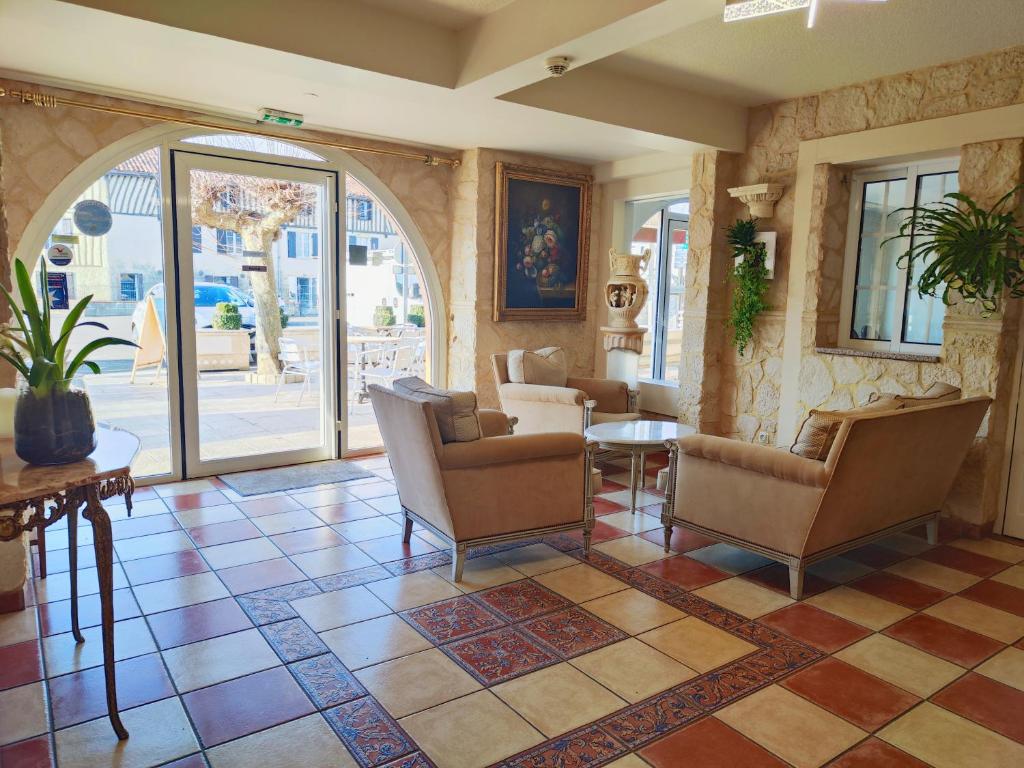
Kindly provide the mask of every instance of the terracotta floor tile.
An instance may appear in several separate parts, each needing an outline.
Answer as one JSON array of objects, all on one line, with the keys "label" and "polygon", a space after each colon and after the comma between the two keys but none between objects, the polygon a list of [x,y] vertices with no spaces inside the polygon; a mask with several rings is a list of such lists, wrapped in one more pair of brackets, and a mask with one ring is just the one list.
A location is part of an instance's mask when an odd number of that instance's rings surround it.
[{"label": "terracotta floor tile", "polygon": [[738,577],[722,581],[694,590],[694,594],[732,611],[750,618],[755,618],[795,603],[788,595],[783,595],[741,578]]},{"label": "terracotta floor tile", "polygon": [[663,530],[659,517],[643,513],[639,508],[634,514],[627,509],[625,510],[602,516],[601,522],[629,533],[637,534],[653,530]]},{"label": "terracotta floor tile", "polygon": [[671,557],[672,553],[665,553],[663,547],[637,536],[630,536],[597,544],[594,548],[598,551],[615,558],[632,566],[637,566]]},{"label": "terracotta floor tile", "polygon": [[130,583],[134,586],[208,571],[209,567],[196,549],[189,550],[151,557],[122,563],[123,568]]},{"label": "terracotta floor tile", "polygon": [[483,556],[469,559],[465,564],[462,577],[458,582],[451,582],[451,567],[446,565],[434,568],[433,572],[453,585],[464,593],[471,593],[491,587],[520,580],[524,575],[492,556]]},{"label": "terracotta floor tile", "polygon": [[658,561],[642,566],[641,570],[677,585],[689,591],[729,578],[731,574],[686,556],[677,556]]},{"label": "terracotta floor tile", "polygon": [[149,626],[158,645],[163,649],[179,646],[251,628],[252,623],[233,598],[225,598],[148,616]]},{"label": "terracotta floor tile", "polygon": [[[543,736],[490,691],[481,691],[402,719],[399,723],[428,755],[444,756],[443,768],[476,768],[489,765],[544,741]],[[473,739],[465,739],[468,733],[475,734]]]},{"label": "terracotta floor tile", "polygon": [[[82,634],[85,639],[85,643],[78,645],[70,633],[50,636],[43,639],[43,649],[47,676],[53,677],[103,664],[101,632],[99,626],[82,629]],[[136,618],[116,622],[114,628],[115,660],[119,661],[136,656],[152,653],[158,650],[143,618]]]},{"label": "terracotta floor tile", "polygon": [[39,645],[35,639],[21,643],[0,647],[0,690],[16,687],[37,681],[43,678],[42,661]]},{"label": "terracotta floor tile", "polygon": [[424,651],[356,671],[355,675],[359,681],[392,716],[398,718],[429,708],[480,689],[481,685],[437,648]]},{"label": "terracotta floor tile", "polygon": [[[623,511],[626,507],[622,505],[603,498],[595,497],[593,501],[596,516],[602,516]],[[610,488],[608,492],[613,492],[617,490],[622,490],[623,488],[617,484],[609,483],[607,484],[617,486],[614,488]]]},{"label": "terracotta floor tile", "polygon": [[705,768],[786,768],[786,764],[717,718],[709,717],[657,741],[641,750],[639,754],[654,768],[677,768],[682,765],[691,765]]},{"label": "terracotta floor tile", "polygon": [[883,571],[877,571],[848,584],[850,587],[914,610],[920,610],[939,601],[948,595],[948,592]]},{"label": "terracotta floor tile", "polygon": [[233,504],[224,504],[216,506],[177,512],[173,514],[183,528],[187,529],[207,526],[244,519],[245,515]]},{"label": "terracotta floor tile", "polygon": [[[618,539],[630,535],[627,531],[609,524],[603,522],[598,518],[591,533],[591,538],[592,544]],[[567,535],[578,541],[581,547],[583,542],[582,532],[578,530],[567,533]]]},{"label": "terracotta floor tile", "polygon": [[978,582],[981,578],[965,571],[952,568],[931,561],[918,558],[911,558],[889,567],[885,571],[952,593],[956,593]]},{"label": "terracotta floor tile", "polygon": [[182,698],[203,745],[209,747],[262,730],[313,712],[313,706],[303,691],[286,669],[279,667],[215,685],[186,694]]},{"label": "terracotta floor tile", "polygon": [[635,635],[677,621],[685,616],[683,612],[666,604],[635,589],[628,589],[584,603],[581,607],[631,635]]},{"label": "terracotta floor tile", "polygon": [[263,535],[259,529],[249,520],[241,519],[189,528],[188,532],[197,547],[205,547],[257,538]]},{"label": "terracotta floor tile", "polygon": [[829,768],[930,768],[927,764],[887,743],[873,737],[866,740],[841,756],[836,760],[829,764]]},{"label": "terracotta floor tile", "polygon": [[924,610],[928,614],[965,628],[975,631],[1005,643],[1012,643],[1024,637],[1024,618],[959,596],[954,596]]},{"label": "terracotta floor tile", "polygon": [[976,668],[977,672],[1018,689],[1024,692],[1024,650],[1018,647],[1009,647]]},{"label": "terracotta floor tile", "polygon": [[401,526],[384,516],[379,516],[334,525],[334,529],[349,541],[355,543],[388,536],[400,535],[402,531]]},{"label": "terracotta floor tile", "polygon": [[1024,561],[1024,546],[991,538],[979,539],[957,539],[951,545],[974,553],[1013,564]]},{"label": "terracotta floor tile", "polygon": [[[49,689],[55,730],[107,715],[103,667],[94,667],[83,671],[49,679]],[[122,711],[173,696],[175,692],[159,654],[150,654],[115,663],[118,703]]]},{"label": "terracotta floor tile", "polygon": [[694,671],[636,639],[630,638],[572,659],[570,663],[621,697],[632,703],[678,684],[695,676]]},{"label": "terracotta floor tile", "polygon": [[[179,699],[174,697],[121,712],[121,719],[131,738],[117,744],[116,765],[120,768],[147,768],[198,752],[199,745]],[[94,768],[111,765],[112,734],[109,721],[104,717],[59,731],[55,734],[57,759],[61,768]]]},{"label": "terracotta floor tile", "polygon": [[833,658],[826,658],[785,679],[781,685],[867,731],[875,731],[916,704],[919,698],[863,671]]},{"label": "terracotta floor tile", "polygon": [[884,568],[908,557],[905,553],[885,547],[879,544],[869,544],[843,553],[843,557],[874,568]]},{"label": "terracotta floor tile", "polygon": [[342,545],[347,543],[345,539],[332,529],[328,527],[323,526],[315,528],[270,536],[271,541],[283,552],[287,555],[293,555]]},{"label": "terracotta floor tile", "polygon": [[181,527],[172,513],[163,514],[119,520],[114,521],[111,525],[113,540],[120,540],[158,533],[180,530]]},{"label": "terracotta floor tile", "polygon": [[736,575],[769,565],[772,561],[754,553],[723,543],[718,543],[710,546],[688,552],[687,556],[698,560],[706,564],[731,574]]},{"label": "terracotta floor tile", "polygon": [[46,732],[48,728],[46,693],[43,683],[36,682],[0,691],[0,711],[4,715],[0,720],[0,746],[33,737]]},{"label": "terracotta floor tile", "polygon": [[993,580],[985,580],[961,592],[960,596],[1019,616],[1024,617],[1024,589]]},{"label": "terracotta floor tile", "polygon": [[211,490],[198,493],[181,494],[165,498],[164,501],[172,511],[183,511],[212,506],[227,503],[228,499],[223,493],[217,490]]},{"label": "terracotta floor tile", "polygon": [[319,637],[351,671],[431,648],[432,644],[412,627],[396,615],[388,615],[322,632]]},{"label": "terracotta floor tile", "polygon": [[311,512],[305,509],[299,509],[270,515],[260,516],[252,519],[254,525],[267,536],[323,526],[324,522]]},{"label": "terracotta floor tile", "polygon": [[983,577],[989,577],[1008,567],[1006,562],[948,545],[943,545],[920,554],[919,558],[978,576]]},{"label": "terracotta floor tile", "polygon": [[884,634],[946,660],[967,668],[973,667],[1002,648],[1003,644],[990,638],[925,614],[915,614],[887,628]]},{"label": "terracotta floor tile", "polygon": [[1001,572],[992,577],[992,580],[1005,584],[1016,587],[1020,589],[1024,589],[1024,565],[1016,565]]},{"label": "terracotta floor tile", "polygon": [[492,692],[548,737],[554,737],[591,722],[626,706],[626,702],[603,687],[566,662],[519,677],[491,688]]},{"label": "terracotta floor tile", "polygon": [[931,702],[1018,742],[1024,742],[1024,692],[979,674],[969,673],[931,698]]},{"label": "terracotta floor tile", "polygon": [[346,589],[338,590],[291,601],[291,605],[314,631],[318,632],[380,616],[390,613],[388,607],[362,585]]},{"label": "terracotta floor tile", "polygon": [[268,538],[260,538],[253,541],[241,541],[202,548],[200,552],[212,568],[221,570],[237,566],[281,557],[281,552]]},{"label": "terracotta floor tile", "polygon": [[284,558],[242,565],[217,571],[218,575],[232,594],[236,595],[305,580],[306,576],[291,562]]},{"label": "terracotta floor tile", "polygon": [[256,628],[169,649],[162,654],[172,678],[180,692],[186,692],[280,665],[280,660]]},{"label": "terracotta floor tile", "polygon": [[[774,563],[762,568],[743,574],[743,578],[756,583],[788,597],[790,593],[789,572],[788,567],[779,563]],[[835,586],[835,584],[811,573],[805,573],[803,595],[806,597],[823,592]]]},{"label": "terracotta floor tile", "polygon": [[535,581],[574,602],[582,602],[625,589],[628,585],[586,564],[578,565],[536,576]]},{"label": "terracotta floor tile", "polygon": [[286,766],[330,766],[334,768],[356,768],[360,765],[355,761],[324,719],[317,713],[274,727],[210,749],[207,754],[211,768],[282,768]]},{"label": "terracotta floor tile", "polygon": [[159,484],[152,487],[160,498],[165,499],[171,496],[186,494],[193,494],[217,489],[217,487],[210,478],[200,478],[200,479],[181,481]]},{"label": "terracotta floor tile", "polygon": [[804,603],[797,603],[762,617],[759,621],[789,636],[829,653],[834,652],[870,634],[870,630],[833,614]]},{"label": "terracotta floor tile", "polygon": [[550,613],[525,621],[519,626],[531,635],[566,658],[577,656],[626,638],[626,634],[610,624],[579,608],[574,607],[554,613]]},{"label": "terracotta floor tile", "polygon": [[354,545],[350,544],[341,545],[292,555],[291,560],[296,565],[310,578],[317,578],[376,565],[375,561]]},{"label": "terracotta floor tile", "polygon": [[236,506],[248,517],[253,518],[301,509],[302,505],[294,499],[286,495],[281,495],[257,499],[236,502]]},{"label": "terracotta floor tile", "polygon": [[7,768],[51,768],[53,760],[49,737],[44,735],[5,746],[0,748],[0,764]]},{"label": "terracotta floor tile", "polygon": [[[714,544],[715,540],[684,528],[674,526],[670,541],[670,551],[677,553],[684,553],[695,549],[699,549]],[[660,545],[664,544],[664,530],[655,530],[644,532],[641,537]]]},{"label": "terracotta floor tile", "polygon": [[846,586],[841,586],[809,598],[805,602],[812,605],[874,630],[880,630],[911,614],[912,611],[896,604]]},{"label": "terracotta floor tile", "polygon": [[558,662],[559,657],[539,643],[535,637],[513,627],[504,627],[450,643],[443,647],[444,652],[454,661],[483,685],[490,686],[524,675]]},{"label": "terracotta floor tile", "polygon": [[475,599],[480,601],[509,622],[521,621],[571,606],[571,602],[531,580],[524,579],[481,591],[474,595]]},{"label": "terracotta floor tile", "polygon": [[842,557],[837,556],[809,565],[805,573],[816,576],[837,584],[847,583],[868,574],[873,570],[870,566]]},{"label": "terracotta floor tile", "polygon": [[924,702],[879,732],[878,737],[938,768],[962,768],[975,765],[987,768],[1011,768],[1024,764],[1024,746],[984,728],[940,707]]},{"label": "terracotta floor tile", "polygon": [[920,697],[928,697],[964,673],[963,668],[889,637],[875,634],[836,653],[835,657]]},{"label": "terracotta floor tile", "polygon": [[391,496],[395,495],[396,491],[396,487],[394,483],[388,482],[370,482],[366,483],[355,483],[346,485],[346,490],[352,495],[361,500]]},{"label": "terracotta floor tile", "polygon": [[363,501],[353,500],[324,506],[320,506],[310,509],[313,513],[327,524],[332,525],[381,516],[381,512]]},{"label": "terracotta floor tile", "polygon": [[865,732],[823,709],[776,685],[771,685],[716,712],[715,717],[798,768],[815,768],[844,751],[865,737]]},{"label": "terracotta floor tile", "polygon": [[140,608],[146,614],[151,614],[227,597],[229,593],[216,573],[208,572],[133,587],[134,594]]},{"label": "terracotta floor tile", "polygon": [[695,617],[691,616],[640,635],[636,638],[699,672],[706,672],[754,652],[759,648],[742,639],[709,624]]}]

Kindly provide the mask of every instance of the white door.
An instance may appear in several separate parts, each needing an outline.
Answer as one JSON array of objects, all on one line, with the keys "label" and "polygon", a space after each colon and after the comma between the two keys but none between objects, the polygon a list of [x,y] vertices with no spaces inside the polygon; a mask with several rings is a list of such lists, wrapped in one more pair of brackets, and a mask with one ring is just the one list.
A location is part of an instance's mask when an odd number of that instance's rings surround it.
[{"label": "white door", "polygon": [[336,348],[335,338],[336,294],[323,287],[337,285],[337,173],[322,170],[173,150],[179,333],[180,337],[185,475],[198,476],[332,458],[338,455]]}]

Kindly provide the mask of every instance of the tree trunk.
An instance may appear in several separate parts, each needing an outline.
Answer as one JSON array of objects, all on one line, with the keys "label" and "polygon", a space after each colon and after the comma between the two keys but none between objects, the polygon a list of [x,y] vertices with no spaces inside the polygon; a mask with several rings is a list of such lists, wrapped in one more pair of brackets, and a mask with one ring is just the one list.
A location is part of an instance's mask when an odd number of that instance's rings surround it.
[{"label": "tree trunk", "polygon": [[252,288],[255,306],[256,325],[255,344],[257,360],[257,375],[278,375],[281,369],[279,356],[282,331],[272,252],[273,232],[268,232],[258,225],[251,227],[243,227],[241,233],[244,250],[261,251],[265,256],[261,259],[243,259],[244,264],[265,266],[266,271],[246,271]]}]

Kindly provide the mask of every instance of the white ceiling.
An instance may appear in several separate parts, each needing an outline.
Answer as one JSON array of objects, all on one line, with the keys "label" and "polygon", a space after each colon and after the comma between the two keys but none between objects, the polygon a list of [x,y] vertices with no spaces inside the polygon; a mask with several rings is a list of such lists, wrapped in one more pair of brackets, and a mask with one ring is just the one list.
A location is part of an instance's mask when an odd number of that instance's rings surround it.
[{"label": "white ceiling", "polygon": [[806,29],[806,12],[796,11],[726,24],[719,18],[706,20],[605,59],[600,66],[699,92],[724,97],[749,106],[786,99],[975,55],[1024,43],[1024,0],[891,0],[881,3],[846,0],[822,0],[814,29]]},{"label": "white ceiling", "polygon": [[365,4],[386,8],[414,18],[430,22],[449,29],[461,29],[508,4],[514,0],[360,0]]}]

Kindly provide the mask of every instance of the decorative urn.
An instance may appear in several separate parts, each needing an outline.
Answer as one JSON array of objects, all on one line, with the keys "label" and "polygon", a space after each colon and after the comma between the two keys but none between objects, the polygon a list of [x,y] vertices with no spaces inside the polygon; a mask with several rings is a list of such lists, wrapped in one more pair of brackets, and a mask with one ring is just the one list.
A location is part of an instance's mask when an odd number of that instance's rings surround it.
[{"label": "decorative urn", "polygon": [[641,270],[646,268],[651,256],[650,248],[638,255],[619,253],[612,248],[609,252],[611,270],[609,279],[605,289],[605,299],[609,313],[609,328],[614,329],[635,330],[639,327],[636,321],[645,304],[648,294],[648,287],[645,280],[641,277]]}]

